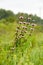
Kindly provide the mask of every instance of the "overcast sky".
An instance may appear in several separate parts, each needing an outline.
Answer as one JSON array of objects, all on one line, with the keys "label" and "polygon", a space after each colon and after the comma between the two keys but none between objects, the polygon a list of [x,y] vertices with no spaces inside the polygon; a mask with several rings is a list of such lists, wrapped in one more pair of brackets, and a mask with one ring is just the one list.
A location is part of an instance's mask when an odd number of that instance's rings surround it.
[{"label": "overcast sky", "polygon": [[37,14],[37,15],[42,17],[43,19],[43,0],[0,0],[0,8],[7,9],[8,10],[12,10],[14,13],[23,12],[35,14]]}]

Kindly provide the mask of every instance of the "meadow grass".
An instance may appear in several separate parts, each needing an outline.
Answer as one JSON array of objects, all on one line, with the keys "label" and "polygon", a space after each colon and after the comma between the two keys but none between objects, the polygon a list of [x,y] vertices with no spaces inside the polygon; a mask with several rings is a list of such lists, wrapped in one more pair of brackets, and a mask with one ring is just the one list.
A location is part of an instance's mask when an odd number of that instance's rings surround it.
[{"label": "meadow grass", "polygon": [[28,36],[27,33],[25,36],[27,40],[27,41],[24,42],[23,43],[24,40],[21,41],[23,42],[20,46],[19,44],[18,47],[13,49],[12,51],[12,49],[14,44],[15,38],[15,31],[18,24],[15,22],[14,23],[10,23],[6,25],[7,24],[0,23],[0,65],[43,65],[43,33],[41,32],[34,32],[33,31],[32,36]]}]

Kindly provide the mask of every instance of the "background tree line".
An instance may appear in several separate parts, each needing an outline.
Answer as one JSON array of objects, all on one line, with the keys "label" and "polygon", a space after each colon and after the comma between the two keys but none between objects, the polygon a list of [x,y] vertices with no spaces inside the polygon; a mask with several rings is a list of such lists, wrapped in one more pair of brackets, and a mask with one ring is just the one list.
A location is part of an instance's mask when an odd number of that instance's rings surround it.
[{"label": "background tree line", "polygon": [[[11,23],[15,21],[17,22],[21,20],[18,18],[21,16],[25,17],[23,18],[24,19],[20,21],[23,21],[30,22],[31,23],[32,22],[36,23],[40,25],[40,24],[43,25],[43,19],[42,19],[36,15],[29,14],[25,13],[20,13],[20,12],[16,14],[14,13],[10,10],[0,9],[0,22],[5,22],[3,23],[7,22],[5,23],[10,22],[11,22]],[[29,21],[28,18],[31,18],[31,20]]]}]

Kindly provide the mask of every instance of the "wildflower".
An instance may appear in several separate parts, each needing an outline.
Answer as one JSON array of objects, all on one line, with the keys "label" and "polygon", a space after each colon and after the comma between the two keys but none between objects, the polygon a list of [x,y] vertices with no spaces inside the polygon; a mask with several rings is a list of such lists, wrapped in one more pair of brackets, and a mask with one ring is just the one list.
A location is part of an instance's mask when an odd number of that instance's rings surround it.
[{"label": "wildflower", "polygon": [[19,39],[23,38],[21,37],[23,36],[19,36]]},{"label": "wildflower", "polygon": [[29,18],[28,16],[28,20],[31,20],[30,16]]},{"label": "wildflower", "polygon": [[26,24],[26,22],[23,22],[23,24]]},{"label": "wildflower", "polygon": [[22,24],[21,20],[19,23],[20,24]]},{"label": "wildflower", "polygon": [[21,37],[24,38],[24,36]]},{"label": "wildflower", "polygon": [[25,17],[21,16],[20,15],[19,19],[23,19]]},{"label": "wildflower", "polygon": [[21,28],[19,27],[18,25],[17,29]]},{"label": "wildflower", "polygon": [[34,22],[33,24],[32,22],[31,26],[35,26]]},{"label": "wildflower", "polygon": [[17,40],[18,38],[19,37],[14,38]]},{"label": "wildflower", "polygon": [[24,34],[19,34],[22,36],[24,36]]},{"label": "wildflower", "polygon": [[27,29],[27,27],[26,26],[22,26],[23,29]]},{"label": "wildflower", "polygon": [[27,31],[24,31],[24,33],[27,33]]},{"label": "wildflower", "polygon": [[34,29],[35,28],[31,28],[30,31],[33,31]]}]

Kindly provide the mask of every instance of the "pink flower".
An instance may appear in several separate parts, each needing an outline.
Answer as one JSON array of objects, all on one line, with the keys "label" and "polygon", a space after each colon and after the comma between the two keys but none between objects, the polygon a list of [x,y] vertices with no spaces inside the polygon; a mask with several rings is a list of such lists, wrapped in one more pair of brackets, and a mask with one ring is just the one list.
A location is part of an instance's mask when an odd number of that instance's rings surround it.
[{"label": "pink flower", "polygon": [[23,19],[25,17],[21,16],[20,15],[19,19]]}]

